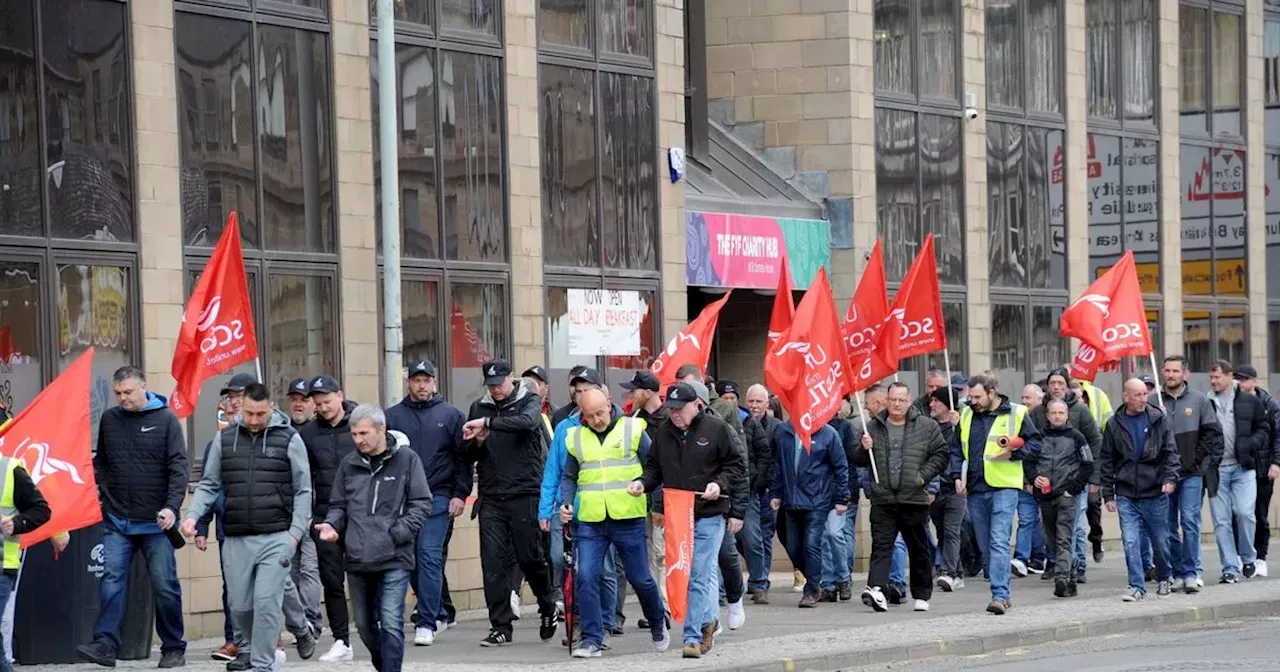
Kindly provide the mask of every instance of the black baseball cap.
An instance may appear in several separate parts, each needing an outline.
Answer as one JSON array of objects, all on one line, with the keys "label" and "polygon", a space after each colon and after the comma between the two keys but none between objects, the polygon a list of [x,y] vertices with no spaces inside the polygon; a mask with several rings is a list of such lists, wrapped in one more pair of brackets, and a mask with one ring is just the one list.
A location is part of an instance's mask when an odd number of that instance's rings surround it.
[{"label": "black baseball cap", "polygon": [[583,371],[587,370],[589,367],[585,365],[576,365],[570,369],[569,374],[569,379],[571,380],[581,375]]},{"label": "black baseball cap", "polygon": [[619,384],[622,389],[629,390],[643,389],[655,392],[659,392],[661,386],[657,376],[647,370],[638,370],[634,374],[632,379]]},{"label": "black baseball cap", "polygon": [[416,375],[426,375],[433,378],[437,377],[437,369],[433,362],[429,360],[420,360],[411,364],[408,368],[408,377],[411,378]]},{"label": "black baseball cap", "polygon": [[1235,367],[1233,377],[1237,380],[1252,380],[1258,378],[1257,370],[1253,365],[1246,364]]},{"label": "black baseball cap", "polygon": [[546,369],[539,365],[533,365],[524,371],[521,375],[522,378],[529,377],[533,377],[544,383],[549,383],[549,375]]},{"label": "black baseball cap", "polygon": [[511,375],[512,371],[510,363],[504,360],[492,360],[484,363],[482,369],[484,377],[484,384],[487,386],[493,386],[502,384]]},{"label": "black baseball cap", "polygon": [[699,394],[691,384],[687,383],[679,383],[672,386],[668,389],[665,406],[669,408],[676,409],[683,408],[686,404],[699,400]]},{"label": "black baseball cap", "polygon": [[1149,388],[1155,388],[1156,384],[1153,377],[1149,374],[1143,374],[1138,378]]},{"label": "black baseball cap", "polygon": [[341,391],[341,385],[333,378],[326,375],[322,375],[311,380],[310,387],[310,395],[332,393]]},{"label": "black baseball cap", "polygon": [[582,370],[570,379],[570,385],[575,385],[581,382],[596,386],[603,385],[603,380],[599,373],[594,369],[585,366]]},{"label": "black baseball cap", "polygon": [[739,387],[736,382],[729,380],[720,380],[715,383],[715,388],[717,396],[722,396],[726,394],[730,394],[739,395]]},{"label": "black baseball cap", "polygon": [[310,386],[309,379],[305,378],[300,378],[292,380],[288,385],[288,395],[310,396]]},{"label": "black baseball cap", "polygon": [[248,385],[258,382],[256,378],[253,374],[245,373],[238,373],[231,376],[220,392],[221,395],[225,395],[231,392],[243,392]]}]

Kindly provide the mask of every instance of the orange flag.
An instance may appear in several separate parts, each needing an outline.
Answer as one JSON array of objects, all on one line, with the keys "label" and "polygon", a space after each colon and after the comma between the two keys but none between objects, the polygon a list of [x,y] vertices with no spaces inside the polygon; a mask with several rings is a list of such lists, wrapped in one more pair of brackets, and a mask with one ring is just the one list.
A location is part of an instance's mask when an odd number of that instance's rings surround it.
[{"label": "orange flag", "polygon": [[90,348],[46,388],[16,417],[0,429],[0,452],[3,456],[22,460],[33,481],[50,506],[52,515],[47,523],[34,531],[20,536],[20,545],[25,548],[55,536],[61,532],[77,530],[100,522],[102,517],[92,462],[90,420],[90,389],[93,348]]},{"label": "orange flag", "polygon": [[688,592],[693,558],[695,492],[664,487],[663,496],[665,520],[664,535],[667,596],[672,620],[682,622],[686,619],[688,608]]},{"label": "orange flag", "polygon": [[667,387],[675,382],[675,374],[682,365],[691,363],[697,365],[700,371],[705,371],[710,357],[711,349],[720,311],[733,292],[729,291],[720,299],[706,306],[695,320],[688,325],[670,341],[651,366],[651,372],[658,377],[664,395]]}]

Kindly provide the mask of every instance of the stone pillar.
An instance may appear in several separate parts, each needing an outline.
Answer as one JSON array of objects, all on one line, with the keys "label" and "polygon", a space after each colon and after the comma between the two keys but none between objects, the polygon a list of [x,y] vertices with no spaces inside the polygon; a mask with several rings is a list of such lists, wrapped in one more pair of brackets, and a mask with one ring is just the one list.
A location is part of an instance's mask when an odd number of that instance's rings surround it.
[{"label": "stone pillar", "polygon": [[1158,8],[1158,73],[1159,91],[1157,96],[1158,120],[1160,128],[1160,252],[1161,276],[1160,287],[1164,302],[1161,324],[1164,353],[1180,353],[1184,351],[1183,322],[1181,238],[1180,103],[1179,0],[1160,0]]},{"label": "stone pillar", "polygon": [[146,0],[137,4],[130,14],[131,18],[135,137],[134,144],[138,169],[136,187],[138,196],[137,237],[141,253],[139,277],[131,279],[141,296],[143,343],[141,364],[153,390],[166,395],[175,385],[170,372],[177,333],[186,300],[183,263],[183,238],[179,188],[180,160],[173,27],[174,13],[172,0]]},{"label": "stone pillar", "polygon": [[828,67],[828,89],[849,97],[847,117],[827,119],[827,136],[831,142],[849,143],[845,151],[853,155],[849,171],[831,170],[829,184],[832,197],[852,198],[853,250],[832,250],[832,286],[839,307],[843,310],[855,291],[866,265],[866,260],[878,238],[875,145],[874,52],[873,46],[874,12],[872,3],[852,2],[848,8],[836,16],[828,15],[827,37],[843,37],[847,43],[847,62]]},{"label": "stone pillar", "polygon": [[1264,113],[1265,84],[1264,79],[1264,35],[1265,25],[1262,0],[1248,0],[1244,19],[1246,39],[1245,47],[1246,63],[1245,117],[1247,146],[1246,155],[1246,254],[1248,309],[1248,333],[1250,358],[1265,385],[1269,369],[1268,354],[1268,341],[1266,231],[1266,133]]},{"label": "stone pillar", "polygon": [[1066,156],[1065,202],[1066,206],[1066,241],[1069,297],[1073,299],[1081,295],[1093,279],[1089,273],[1088,167],[1086,149],[1088,145],[1086,60],[1087,28],[1086,6],[1084,0],[1068,0],[1065,10],[1065,111],[1066,128],[1063,146]]},{"label": "stone pillar", "polygon": [[540,198],[539,99],[537,53],[536,2],[505,2],[506,82],[510,230],[513,334],[511,355],[519,367],[545,361],[542,215]]},{"label": "stone pillar", "polygon": [[986,173],[985,84],[985,0],[962,0],[961,24],[963,32],[962,96],[973,94],[976,98],[974,107],[979,111],[977,120],[964,120],[965,231],[965,268],[967,291],[967,333],[968,355],[967,365],[969,372],[979,372],[990,368],[991,346],[991,307],[989,295],[989,269],[988,194]]},{"label": "stone pillar", "polygon": [[683,181],[675,184],[670,182],[666,152],[671,146],[685,147],[685,91],[684,0],[658,0],[656,7],[656,83],[658,95],[658,167],[660,186],[660,221],[659,252],[661,276],[662,345],[677,334],[688,322],[685,247],[685,186]]},{"label": "stone pillar", "polygon": [[378,278],[374,201],[376,197],[372,148],[369,12],[369,3],[362,0],[334,0],[331,20],[334,62],[334,96],[337,120],[336,126],[339,252],[340,256],[341,345],[343,354],[345,393],[352,398],[366,400],[380,399],[380,372],[378,296],[381,290]]}]

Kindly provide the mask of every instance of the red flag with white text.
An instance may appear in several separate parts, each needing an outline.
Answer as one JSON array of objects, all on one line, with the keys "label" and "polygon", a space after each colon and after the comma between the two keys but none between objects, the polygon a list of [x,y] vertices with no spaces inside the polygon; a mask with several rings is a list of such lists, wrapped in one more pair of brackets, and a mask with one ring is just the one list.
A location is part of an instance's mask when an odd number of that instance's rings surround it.
[{"label": "red flag with white text", "polygon": [[171,370],[177,384],[170,399],[170,407],[180,419],[193,413],[199,398],[201,384],[208,378],[227,371],[244,362],[255,360],[259,353],[241,246],[237,212],[229,213],[227,224],[204,270],[197,281],[186,306],[180,327]]},{"label": "red flag with white text", "polygon": [[675,382],[675,374],[681,366],[692,363],[698,366],[700,371],[705,372],[710,356],[712,344],[720,312],[732,293],[731,289],[720,299],[706,306],[695,320],[691,322],[669,342],[650,367],[651,372],[658,378],[664,394],[667,387]]},{"label": "red flag with white text", "polygon": [[889,311],[889,304],[887,296],[887,284],[883,260],[881,242],[877,240],[842,323],[842,332],[851,362],[858,363],[871,350],[876,335]]},{"label": "red flag with white text", "polygon": [[808,451],[811,437],[835,415],[845,394],[851,390],[853,385],[838,316],[826,269],[822,267],[798,306],[793,323],[767,352],[764,365],[766,381],[770,381],[782,402],[790,405],[786,409],[804,446]]},{"label": "red flag with white text", "polygon": [[930,233],[926,238],[896,295],[890,311],[896,314],[901,324],[899,350],[899,358],[904,359],[947,349],[947,345],[934,250],[934,234]]},{"label": "red flag with white text", "polygon": [[11,421],[0,427],[0,456],[22,460],[32,480],[49,505],[52,516],[44,526],[19,537],[21,547],[26,548],[64,532],[74,531],[100,522],[102,517],[92,460],[92,441],[90,425],[90,389],[94,351],[91,347],[50,384]]},{"label": "red flag with white text", "polygon": [[900,366],[900,349],[902,325],[898,312],[890,312],[879,326],[874,329],[870,347],[861,358],[851,358],[853,383],[852,392],[859,392],[884,379],[897,373]]},{"label": "red flag with white text", "polygon": [[1152,343],[1132,250],[1125,253],[1116,265],[1103,274],[1074,302],[1063,312],[1060,322],[1060,337],[1075,337],[1098,352],[1090,357],[1087,349],[1078,349],[1077,359],[1084,358],[1083,367],[1096,367],[1127,356],[1146,356],[1152,353]]}]

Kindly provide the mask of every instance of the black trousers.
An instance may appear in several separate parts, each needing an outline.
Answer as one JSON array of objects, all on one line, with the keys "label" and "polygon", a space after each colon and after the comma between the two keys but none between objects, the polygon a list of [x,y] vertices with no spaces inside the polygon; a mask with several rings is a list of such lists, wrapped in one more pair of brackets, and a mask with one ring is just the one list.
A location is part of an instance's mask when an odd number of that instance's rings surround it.
[{"label": "black trousers", "polygon": [[[729,533],[726,522],[726,531],[722,540],[722,544],[718,557],[718,561],[726,602],[733,603],[742,599],[745,589],[742,571],[741,559],[736,546],[736,535]],[[625,583],[619,581],[619,603],[625,594]]]},{"label": "black trousers", "polygon": [[555,609],[550,568],[544,542],[545,537],[538,525],[538,496],[527,496],[502,501],[484,497],[480,502],[479,524],[481,561],[485,598],[492,628],[510,636],[513,617],[510,602],[513,575],[517,567],[522,571],[538,602],[541,614],[553,614]]},{"label": "black trousers", "polygon": [[[446,621],[453,624],[456,620],[456,608],[452,602],[448,586],[447,573],[442,576],[442,608],[446,616]],[[443,543],[443,554],[441,564],[442,568],[447,563],[449,547],[454,528],[454,519],[450,519],[445,537]]]},{"label": "black trousers", "polygon": [[319,574],[323,590],[325,609],[334,638],[350,645],[349,632],[350,615],[348,608],[345,583],[346,571],[345,546],[341,540],[333,543],[320,540],[318,535],[313,529],[312,534],[316,547]]},{"label": "black trousers", "polygon": [[1103,533],[1101,521],[1102,514],[1101,509],[1102,504],[1100,495],[1096,494],[1090,494],[1088,501],[1086,514],[1089,527],[1088,539],[1094,549],[1100,549],[1103,539]]},{"label": "black trousers", "polygon": [[897,536],[901,534],[907,548],[909,564],[909,583],[913,599],[927,600],[931,598],[933,583],[933,547],[928,538],[926,527],[929,517],[929,505],[898,504],[890,505],[873,504],[870,513],[870,526],[872,541],[868,585],[884,590],[888,588],[892,557]]},{"label": "black trousers", "polygon": [[1270,529],[1268,513],[1274,490],[1274,482],[1268,478],[1265,471],[1258,471],[1255,513],[1256,518],[1255,539],[1255,549],[1259,560],[1266,561],[1269,547]]}]

